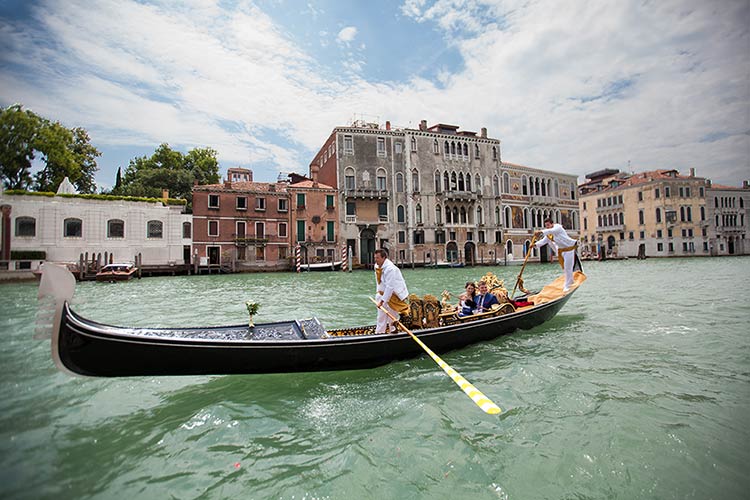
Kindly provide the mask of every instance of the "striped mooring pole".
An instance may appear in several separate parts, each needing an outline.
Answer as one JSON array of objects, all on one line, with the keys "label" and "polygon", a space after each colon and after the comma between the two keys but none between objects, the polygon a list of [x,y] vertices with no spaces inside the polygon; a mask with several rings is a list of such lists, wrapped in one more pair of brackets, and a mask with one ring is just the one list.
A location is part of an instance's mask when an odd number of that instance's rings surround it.
[{"label": "striped mooring pole", "polygon": [[341,268],[343,272],[347,272],[348,261],[347,246],[345,243],[342,247],[342,264]]},{"label": "striped mooring pole", "polygon": [[295,246],[296,264],[296,272],[299,273],[301,272],[301,250],[300,245]]}]

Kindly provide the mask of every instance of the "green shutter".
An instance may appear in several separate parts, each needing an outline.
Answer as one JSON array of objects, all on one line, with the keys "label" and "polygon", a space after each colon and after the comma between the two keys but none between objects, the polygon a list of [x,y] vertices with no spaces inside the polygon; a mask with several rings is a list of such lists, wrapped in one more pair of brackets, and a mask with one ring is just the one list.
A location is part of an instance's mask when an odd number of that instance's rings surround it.
[{"label": "green shutter", "polygon": [[328,221],[327,224],[327,241],[331,242],[335,240],[334,229],[334,222],[332,221]]},{"label": "green shutter", "polygon": [[297,223],[297,241],[300,242],[304,242],[305,240],[305,226],[306,222],[303,220],[298,220]]}]

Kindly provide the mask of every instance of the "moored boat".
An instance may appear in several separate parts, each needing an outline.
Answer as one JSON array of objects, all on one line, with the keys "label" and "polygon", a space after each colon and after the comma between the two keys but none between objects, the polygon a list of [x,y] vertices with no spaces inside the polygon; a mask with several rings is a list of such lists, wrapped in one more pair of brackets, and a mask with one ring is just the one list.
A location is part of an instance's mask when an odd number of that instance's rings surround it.
[{"label": "moored boat", "polygon": [[336,271],[340,270],[342,265],[342,261],[333,262],[315,263],[301,265],[301,269],[311,271]]},{"label": "moored boat", "polygon": [[[326,329],[317,318],[257,324],[249,328],[247,324],[216,327],[160,328],[123,327],[103,324],[84,318],[72,310],[68,302],[75,286],[75,280],[67,270],[51,266],[45,266],[39,293],[40,298],[47,296],[54,299],[55,308],[51,334],[52,355],[59,369],[74,374],[103,377],[158,375],[233,374],[313,371],[367,368],[417,356],[423,352],[407,333],[375,334],[373,325],[353,328]],[[412,326],[415,335],[436,352],[444,352],[482,341],[490,340],[518,329],[531,329],[553,318],[585,279],[584,273],[576,272],[574,286],[567,292],[562,292],[563,276],[546,286],[538,293],[522,297],[523,301],[469,318],[459,318],[455,313],[443,312],[435,326],[422,328]]]},{"label": "moored boat", "polygon": [[114,263],[112,264],[108,264],[102,267],[96,274],[96,281],[104,282],[125,281],[132,279],[137,274],[137,267],[131,263]]}]

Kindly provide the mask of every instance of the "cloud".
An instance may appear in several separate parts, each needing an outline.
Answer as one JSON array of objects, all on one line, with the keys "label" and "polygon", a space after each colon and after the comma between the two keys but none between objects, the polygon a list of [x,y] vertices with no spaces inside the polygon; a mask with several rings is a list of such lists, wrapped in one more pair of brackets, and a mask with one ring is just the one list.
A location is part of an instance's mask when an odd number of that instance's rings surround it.
[{"label": "cloud", "polygon": [[349,42],[353,41],[357,34],[357,28],[352,26],[348,26],[340,30],[337,36],[337,41],[348,44]]},{"label": "cloud", "polygon": [[[256,178],[275,179],[272,165],[281,170],[304,170],[333,127],[346,124],[354,112],[376,115],[395,124],[416,126],[420,119],[457,124],[468,131],[488,127],[490,136],[501,139],[503,158],[514,163],[580,175],[603,168],[625,168],[629,160],[634,169],[697,167],[697,172],[723,184],[738,184],[750,169],[750,60],[746,54],[750,8],[744,0],[725,1],[721,9],[697,0],[676,0],[642,4],[614,0],[588,3],[541,0],[408,0],[402,5],[400,25],[404,30],[439,29],[445,44],[434,46],[436,56],[448,46],[458,51],[464,61],[459,71],[429,58],[398,81],[371,81],[364,77],[369,51],[383,50],[374,43],[350,45],[360,36],[356,27],[347,25],[336,35],[343,71],[331,72],[313,48],[304,48],[274,19],[250,1],[227,7],[224,2],[195,0],[191,5],[169,0],[150,4],[130,0],[88,2],[40,2],[32,20],[0,20],[0,103],[22,102],[44,116],[89,129],[97,146],[170,144],[175,147],[211,146],[218,150],[223,165],[257,165]],[[314,30],[325,46],[329,27],[322,24]]]}]

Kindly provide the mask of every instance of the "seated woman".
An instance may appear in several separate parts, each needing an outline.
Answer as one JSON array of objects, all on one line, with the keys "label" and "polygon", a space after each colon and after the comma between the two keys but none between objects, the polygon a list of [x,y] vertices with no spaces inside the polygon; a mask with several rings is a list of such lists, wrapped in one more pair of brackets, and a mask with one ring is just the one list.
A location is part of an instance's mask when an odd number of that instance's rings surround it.
[{"label": "seated woman", "polygon": [[459,316],[465,316],[473,314],[476,307],[475,296],[476,298],[476,291],[474,282],[470,281],[465,283],[465,292],[459,296],[460,300],[458,308],[459,312]]}]

